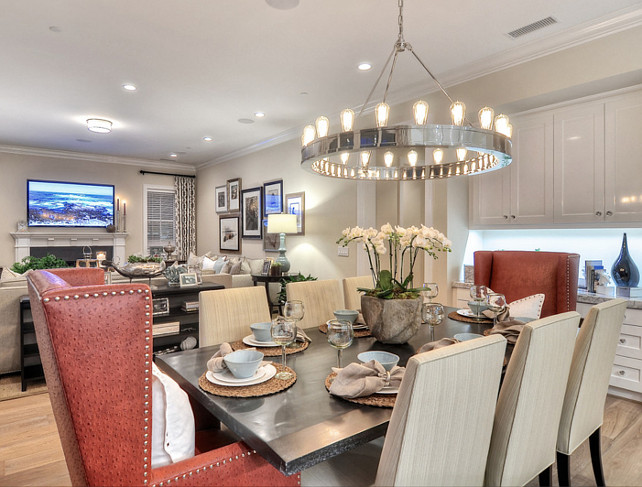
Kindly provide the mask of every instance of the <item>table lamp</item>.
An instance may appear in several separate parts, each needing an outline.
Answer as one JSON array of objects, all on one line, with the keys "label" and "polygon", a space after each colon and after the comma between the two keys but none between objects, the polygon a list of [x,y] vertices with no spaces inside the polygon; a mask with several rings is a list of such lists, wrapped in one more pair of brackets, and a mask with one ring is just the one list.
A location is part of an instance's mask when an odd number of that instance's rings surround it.
[{"label": "table lamp", "polygon": [[286,233],[297,233],[297,217],[293,214],[268,214],[267,231],[269,233],[280,233],[279,257],[274,261],[280,265],[283,273],[287,273],[290,268],[290,263],[286,257],[285,238]]}]

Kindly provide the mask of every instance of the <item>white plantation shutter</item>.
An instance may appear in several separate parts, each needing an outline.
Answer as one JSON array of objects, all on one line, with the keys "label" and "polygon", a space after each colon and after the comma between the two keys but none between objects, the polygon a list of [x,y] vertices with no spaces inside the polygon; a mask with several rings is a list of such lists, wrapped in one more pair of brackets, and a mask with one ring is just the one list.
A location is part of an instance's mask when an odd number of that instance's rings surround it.
[{"label": "white plantation shutter", "polygon": [[161,248],[169,242],[175,245],[175,224],[174,219],[175,193],[172,191],[148,189],[147,194],[147,250],[152,255],[154,248]]}]

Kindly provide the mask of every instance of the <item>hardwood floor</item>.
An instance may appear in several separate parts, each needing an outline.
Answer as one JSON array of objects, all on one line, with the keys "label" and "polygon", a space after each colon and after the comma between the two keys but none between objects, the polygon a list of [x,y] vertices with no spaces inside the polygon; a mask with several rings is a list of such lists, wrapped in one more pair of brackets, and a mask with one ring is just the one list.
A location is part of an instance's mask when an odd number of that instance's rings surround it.
[{"label": "hardwood floor", "polygon": [[[0,486],[66,486],[71,485],[51,408],[48,393],[0,402]],[[602,437],[603,460],[607,486],[642,486],[642,404],[609,396],[606,403]],[[577,486],[596,485],[593,478],[587,441],[571,456],[571,467],[572,485]],[[306,476],[304,471],[304,484],[324,484],[324,479],[308,478],[312,482],[305,482]],[[557,485],[557,477],[554,471],[554,485]],[[538,485],[537,480],[527,485]]]}]

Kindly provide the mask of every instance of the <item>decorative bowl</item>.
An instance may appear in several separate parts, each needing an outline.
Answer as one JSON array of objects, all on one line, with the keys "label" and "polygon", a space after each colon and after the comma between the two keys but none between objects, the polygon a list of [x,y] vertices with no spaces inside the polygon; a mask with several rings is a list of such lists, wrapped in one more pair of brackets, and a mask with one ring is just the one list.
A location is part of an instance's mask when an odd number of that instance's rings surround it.
[{"label": "decorative bowl", "polygon": [[480,316],[482,312],[488,309],[488,305],[483,302],[477,301],[470,301],[467,303],[473,314],[477,315],[475,316]]},{"label": "decorative bowl", "polygon": [[353,325],[356,320],[359,313],[355,310],[341,309],[343,310],[337,310],[333,312],[336,319],[339,320],[349,321]]},{"label": "decorative bowl", "polygon": [[255,323],[250,325],[255,339],[260,342],[268,342],[272,341],[271,332],[271,322],[262,322],[260,323]]},{"label": "decorative bowl", "polygon": [[121,275],[130,279],[137,278],[150,278],[159,276],[165,269],[165,262],[150,262],[148,263],[128,263],[122,266],[113,265],[114,269]]},{"label": "decorative bowl", "polygon": [[247,350],[238,350],[228,354],[223,357],[224,361],[228,368],[235,377],[240,379],[252,377],[256,372],[264,356],[264,354],[255,350],[245,349]]},{"label": "decorative bowl", "polygon": [[169,285],[178,286],[180,279],[180,274],[184,273],[188,271],[187,267],[180,265],[173,265],[168,267],[164,270],[163,275],[167,278]]},{"label": "decorative bowl", "polygon": [[395,354],[383,351],[366,351],[358,354],[357,359],[364,363],[374,360],[380,363],[385,369],[385,370],[389,371],[397,364],[399,360],[399,356]]}]

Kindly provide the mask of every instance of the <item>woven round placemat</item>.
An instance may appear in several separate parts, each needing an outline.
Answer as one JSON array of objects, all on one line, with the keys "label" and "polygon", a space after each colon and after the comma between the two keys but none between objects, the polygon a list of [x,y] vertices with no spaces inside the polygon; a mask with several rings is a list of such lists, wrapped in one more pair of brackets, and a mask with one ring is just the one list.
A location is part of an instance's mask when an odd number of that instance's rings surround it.
[{"label": "woven round placemat", "polygon": [[[396,401],[397,394],[374,394],[370,396],[354,398],[346,398],[337,396],[333,396],[344,400],[358,404],[366,405],[376,407],[393,408]],[[334,378],[338,375],[333,372],[327,376],[325,380],[325,386],[328,392]]]},{"label": "woven round placemat", "polygon": [[295,383],[297,378],[296,373],[290,368],[277,363],[272,363],[278,372],[285,371],[292,373],[293,375],[291,379],[283,380],[274,377],[262,383],[248,386],[233,387],[221,386],[210,382],[206,377],[206,373],[203,373],[199,380],[199,386],[205,391],[218,396],[229,397],[257,397],[270,395],[287,389]]},{"label": "woven round placemat", "polygon": [[457,311],[453,311],[448,314],[448,318],[458,321],[470,323],[483,324],[492,324],[494,320],[488,318],[480,319],[466,317],[458,314]]},{"label": "woven round placemat", "polygon": [[[253,347],[246,344],[241,340],[229,343],[233,350],[239,350],[253,348],[263,353],[267,357],[276,357],[281,356],[282,351],[280,346],[270,347]],[[286,355],[290,355],[296,353],[306,350],[310,343],[306,340],[305,342],[300,342],[298,341],[286,347]]]},{"label": "woven round placemat", "polygon": [[[354,331],[354,338],[370,337],[372,336],[371,331],[368,329],[364,330],[358,330]],[[323,334],[327,334],[327,327],[328,329],[327,323],[323,323],[323,324],[319,326],[319,332],[320,330]]]}]

